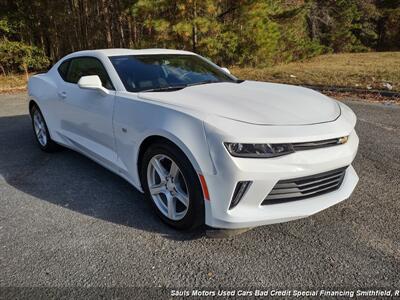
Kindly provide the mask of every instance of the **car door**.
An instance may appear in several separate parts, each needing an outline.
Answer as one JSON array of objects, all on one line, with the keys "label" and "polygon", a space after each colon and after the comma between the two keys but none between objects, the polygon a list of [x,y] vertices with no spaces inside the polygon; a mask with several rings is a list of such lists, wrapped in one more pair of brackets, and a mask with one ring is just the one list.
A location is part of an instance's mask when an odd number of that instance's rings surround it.
[{"label": "car door", "polygon": [[[114,166],[116,161],[116,155],[113,128],[113,111],[115,99],[115,90],[106,70],[100,60],[94,57],[77,57],[71,59],[69,63],[65,78],[61,83],[58,88],[60,120],[60,131],[63,136],[72,147],[84,153],[102,163],[110,167]],[[80,78],[89,75],[98,75],[102,82],[103,87],[107,89],[107,93],[102,93],[96,90],[82,89],[77,84]]]}]

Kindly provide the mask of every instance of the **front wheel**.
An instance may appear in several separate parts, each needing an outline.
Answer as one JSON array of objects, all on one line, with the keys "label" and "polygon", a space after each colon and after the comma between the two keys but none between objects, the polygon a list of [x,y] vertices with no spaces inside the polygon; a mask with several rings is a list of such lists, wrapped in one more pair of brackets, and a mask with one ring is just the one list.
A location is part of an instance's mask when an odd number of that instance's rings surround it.
[{"label": "front wheel", "polygon": [[188,230],[196,228],[204,223],[204,199],[202,193],[201,186],[197,175],[189,160],[177,147],[168,143],[153,144],[145,153],[142,160],[141,175],[142,183],[145,194],[160,218],[166,223],[174,228]]}]

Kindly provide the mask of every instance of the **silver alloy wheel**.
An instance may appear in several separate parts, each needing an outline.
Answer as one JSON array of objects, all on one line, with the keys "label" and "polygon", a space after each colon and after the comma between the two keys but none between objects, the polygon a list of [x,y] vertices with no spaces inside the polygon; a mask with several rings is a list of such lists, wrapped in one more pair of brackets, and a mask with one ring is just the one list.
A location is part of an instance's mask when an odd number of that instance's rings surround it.
[{"label": "silver alloy wheel", "polygon": [[163,215],[172,220],[178,221],[184,218],[189,208],[189,202],[188,189],[185,178],[176,163],[169,157],[163,154],[159,154],[152,157],[147,168],[147,180],[149,189],[152,199]]},{"label": "silver alloy wheel", "polygon": [[47,136],[45,123],[43,118],[40,112],[36,109],[34,112],[33,117],[34,129],[38,140],[41,145],[41,146],[45,147],[47,144]]}]

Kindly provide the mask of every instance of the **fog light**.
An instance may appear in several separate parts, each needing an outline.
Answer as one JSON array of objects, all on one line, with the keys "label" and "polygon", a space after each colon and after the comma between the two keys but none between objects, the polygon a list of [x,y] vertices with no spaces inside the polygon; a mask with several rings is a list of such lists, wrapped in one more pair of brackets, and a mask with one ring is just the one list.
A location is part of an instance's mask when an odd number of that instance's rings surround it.
[{"label": "fog light", "polygon": [[231,209],[235,207],[240,201],[244,195],[246,193],[252,182],[250,181],[239,181],[236,186],[234,191],[229,209]]}]

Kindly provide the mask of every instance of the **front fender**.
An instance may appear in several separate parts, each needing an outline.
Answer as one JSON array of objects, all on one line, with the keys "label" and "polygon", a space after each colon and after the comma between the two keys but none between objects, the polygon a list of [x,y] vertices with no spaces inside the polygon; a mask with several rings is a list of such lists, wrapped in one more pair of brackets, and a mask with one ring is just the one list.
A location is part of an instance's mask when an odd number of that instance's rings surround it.
[{"label": "front fender", "polygon": [[202,120],[188,113],[183,112],[170,107],[150,102],[118,96],[116,98],[114,113],[114,128],[119,165],[122,173],[132,181],[135,186],[140,187],[140,181],[137,167],[140,146],[147,137],[154,136],[160,136],[169,140],[178,146],[185,154],[192,164],[196,172],[204,174],[215,174],[215,168],[211,159]]}]

